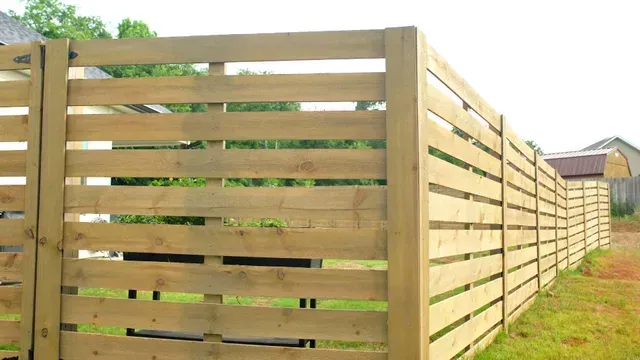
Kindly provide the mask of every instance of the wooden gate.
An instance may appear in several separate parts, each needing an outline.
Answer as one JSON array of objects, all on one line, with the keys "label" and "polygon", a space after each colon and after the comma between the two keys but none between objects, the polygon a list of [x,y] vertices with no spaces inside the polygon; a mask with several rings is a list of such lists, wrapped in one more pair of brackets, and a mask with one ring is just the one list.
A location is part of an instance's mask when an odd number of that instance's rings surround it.
[{"label": "wooden gate", "polygon": [[36,245],[38,216],[38,198],[40,170],[40,143],[43,75],[42,62],[43,44],[36,42],[32,44],[0,46],[0,110],[0,181],[0,211],[2,215],[0,222],[0,244],[4,250],[0,255],[0,319],[0,358],[11,358],[19,355],[23,359],[28,359],[32,348]]}]

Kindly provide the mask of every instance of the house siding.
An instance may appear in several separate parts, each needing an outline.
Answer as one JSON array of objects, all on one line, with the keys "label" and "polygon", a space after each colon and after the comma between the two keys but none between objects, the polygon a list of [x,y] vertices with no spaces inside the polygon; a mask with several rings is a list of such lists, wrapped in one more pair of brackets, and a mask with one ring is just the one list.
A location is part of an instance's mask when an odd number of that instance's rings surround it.
[{"label": "house siding", "polygon": [[627,159],[632,177],[640,175],[640,152],[636,149],[622,141],[618,139],[615,139],[606,146],[608,147],[614,147],[618,148]]}]

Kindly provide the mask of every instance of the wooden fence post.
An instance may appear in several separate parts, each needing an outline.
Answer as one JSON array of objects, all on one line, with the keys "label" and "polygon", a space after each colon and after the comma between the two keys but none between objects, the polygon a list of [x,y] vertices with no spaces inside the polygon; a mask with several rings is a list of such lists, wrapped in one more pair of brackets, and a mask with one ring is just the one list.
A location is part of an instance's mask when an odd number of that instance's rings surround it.
[{"label": "wooden fence post", "polygon": [[386,77],[387,191],[388,285],[388,355],[390,360],[416,359],[425,360],[429,358],[429,256],[428,247],[429,213],[429,185],[427,163],[428,152],[427,135],[427,110],[426,101],[427,75],[426,38],[414,27],[385,29]]},{"label": "wooden fence post", "polygon": [[587,226],[586,205],[586,182],[582,180],[583,200],[583,225],[584,245],[584,255],[586,258],[587,250]]},{"label": "wooden fence post", "polygon": [[33,347],[33,337],[35,289],[38,212],[40,177],[40,157],[42,114],[42,108],[43,70],[41,66],[43,53],[41,50],[44,45],[40,40],[32,43],[30,57],[31,55],[28,124],[27,157],[25,197],[25,207],[24,230],[29,236],[23,247],[23,266],[21,270],[23,274],[20,323],[20,359],[29,359],[29,353]]},{"label": "wooden fence post", "polygon": [[502,260],[503,296],[503,326],[505,333],[508,333],[508,268],[508,247],[507,240],[508,226],[506,221],[507,217],[507,187],[508,187],[506,174],[507,170],[507,149],[508,145],[506,133],[506,117],[501,114],[501,146],[502,154],[501,158],[502,188],[501,195],[502,193],[502,249],[503,253]]},{"label": "wooden fence post", "polygon": [[534,154],[535,177],[536,199],[536,235],[537,257],[538,279],[538,289],[541,290],[542,288],[542,279],[541,256],[541,249],[540,226],[540,178],[539,161],[539,157],[537,151]]},{"label": "wooden fence post", "polygon": [[596,192],[597,204],[597,224],[598,244],[598,248],[602,248],[601,239],[601,228],[600,226],[601,222],[600,207],[600,182],[597,182],[597,188],[596,186],[597,194]]},{"label": "wooden fence post", "polygon": [[568,195],[569,191],[569,182],[565,180],[565,195],[566,203],[565,210],[566,226],[567,233],[566,237],[567,241],[566,251],[567,255],[566,254],[567,265],[564,269],[568,269],[570,264],[569,261],[569,250],[570,246],[569,241],[569,214],[568,216],[569,208],[569,199]]},{"label": "wooden fence post", "polygon": [[554,170],[554,185],[555,189],[554,193],[555,211],[555,228],[554,226],[555,232],[555,245],[556,267],[556,279],[559,275],[559,248],[558,244],[559,240],[558,231],[559,226],[558,225],[558,213],[559,209],[558,202],[558,174],[557,170]]},{"label": "wooden fence post", "polygon": [[46,41],[46,61],[44,89],[44,101],[41,154],[41,180],[39,228],[37,258],[37,273],[35,317],[35,360],[59,359],[60,345],[60,314],[61,308],[62,250],[64,210],[66,129],[69,39],[57,39]]}]

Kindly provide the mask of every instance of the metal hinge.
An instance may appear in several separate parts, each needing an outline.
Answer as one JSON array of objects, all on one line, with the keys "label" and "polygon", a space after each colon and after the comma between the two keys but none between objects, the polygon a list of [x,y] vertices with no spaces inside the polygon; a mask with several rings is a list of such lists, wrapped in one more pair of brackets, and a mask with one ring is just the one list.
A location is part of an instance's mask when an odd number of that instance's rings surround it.
[{"label": "metal hinge", "polygon": [[24,54],[26,55],[21,55],[14,58],[13,61],[17,63],[31,64],[31,55],[29,54]]},{"label": "metal hinge", "polygon": [[[26,55],[21,55],[14,58],[13,61],[17,63],[31,64],[31,55],[29,54],[24,54]],[[42,45],[40,46],[41,52],[41,65],[44,69],[44,63],[45,47],[46,46]],[[74,51],[70,51],[68,55],[68,59],[73,59],[77,58],[79,54],[78,53]]]}]

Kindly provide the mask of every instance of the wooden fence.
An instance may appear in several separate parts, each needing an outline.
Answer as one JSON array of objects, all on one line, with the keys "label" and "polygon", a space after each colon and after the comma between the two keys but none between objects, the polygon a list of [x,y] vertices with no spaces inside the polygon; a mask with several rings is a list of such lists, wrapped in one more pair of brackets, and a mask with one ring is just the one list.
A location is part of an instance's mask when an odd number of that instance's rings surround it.
[{"label": "wooden fence", "polygon": [[[600,180],[609,184],[611,191],[611,204],[618,206],[619,212],[618,216],[627,215],[631,215],[632,213],[640,211],[640,177],[636,176],[637,177],[625,178],[606,178]],[[616,215],[614,211],[614,216]]]},{"label": "wooden fence", "polygon": [[[27,174],[27,187],[0,187],[0,204],[6,209],[26,209],[27,218],[0,226],[1,243],[25,243],[24,254],[3,255],[22,259],[22,288],[0,288],[3,299],[22,290],[32,290],[36,268],[35,321],[33,292],[24,291],[20,307],[10,300],[13,310],[21,309],[22,329],[13,320],[0,323],[0,342],[21,345],[21,358],[28,358],[33,333],[35,359],[253,359],[330,359],[334,360],[447,359],[474,354],[514,321],[557,276],[560,269],[577,265],[587,250],[609,247],[608,185],[596,182],[566,182],[512,131],[503,116],[487,104],[426,42],[423,34],[414,27],[364,31],[81,41],[51,40],[46,43],[43,97],[39,96],[39,44],[31,48],[31,82],[0,82],[0,106],[31,106],[26,128],[25,117],[0,117],[1,141],[31,140],[28,151],[0,157],[0,174]],[[374,73],[226,76],[224,63],[331,59],[385,59],[385,72]],[[177,64],[209,63],[209,76],[111,79],[68,79],[69,68],[108,65]],[[385,101],[385,111],[225,112],[225,103],[281,101],[314,102]],[[386,140],[386,149],[225,149],[225,140]],[[386,181],[387,186],[224,187],[223,178],[374,179]],[[69,106],[84,106],[207,103],[207,113],[136,114],[68,114]],[[65,185],[65,178],[96,177],[206,178],[206,187],[150,187]],[[67,215],[84,213],[184,216],[205,217],[205,225],[82,223]],[[381,268],[351,267],[314,268],[227,265],[224,257],[330,259],[337,263],[378,260]],[[207,141],[207,149],[66,150],[71,141]],[[159,254],[203,255],[205,263],[118,261],[73,258],[75,250],[103,250]],[[242,345],[225,340],[233,337],[318,339],[318,348]],[[199,334],[204,341],[172,340],[134,336],[121,332],[125,327]],[[224,226],[223,218],[291,218],[291,226],[271,228]],[[126,289],[161,292],[189,298],[195,301],[123,299]],[[318,299],[318,307],[262,306],[255,299],[283,299]],[[5,71],[28,47],[2,46],[0,68]],[[19,272],[5,264],[2,280]],[[42,129],[39,125],[39,102],[43,98]]]}]

